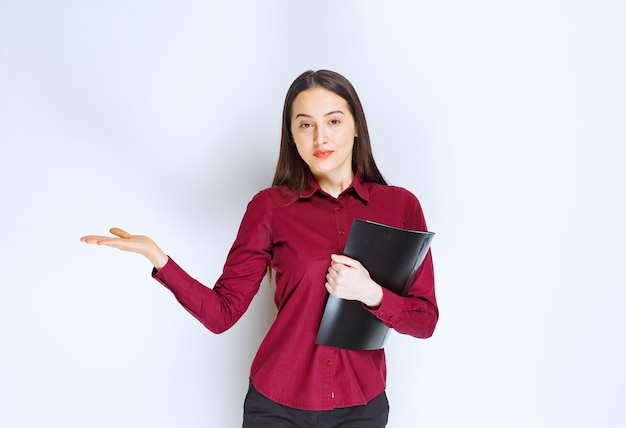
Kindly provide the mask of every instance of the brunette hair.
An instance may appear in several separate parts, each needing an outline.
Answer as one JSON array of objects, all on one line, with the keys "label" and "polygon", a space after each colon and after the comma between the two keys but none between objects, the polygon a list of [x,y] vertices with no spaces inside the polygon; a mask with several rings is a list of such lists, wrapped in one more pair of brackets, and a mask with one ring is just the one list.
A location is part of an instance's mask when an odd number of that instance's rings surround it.
[{"label": "brunette hair", "polygon": [[338,73],[326,70],[306,71],[296,78],[288,90],[283,108],[282,129],[278,161],[272,186],[285,185],[295,194],[306,187],[309,168],[300,156],[293,141],[291,130],[291,120],[293,103],[298,94],[306,90],[319,87],[331,91],[346,101],[354,118],[358,136],[355,138],[352,157],[352,169],[363,181],[387,184],[377,167],[373,157],[365,115],[360,101],[355,89],[347,79]]}]

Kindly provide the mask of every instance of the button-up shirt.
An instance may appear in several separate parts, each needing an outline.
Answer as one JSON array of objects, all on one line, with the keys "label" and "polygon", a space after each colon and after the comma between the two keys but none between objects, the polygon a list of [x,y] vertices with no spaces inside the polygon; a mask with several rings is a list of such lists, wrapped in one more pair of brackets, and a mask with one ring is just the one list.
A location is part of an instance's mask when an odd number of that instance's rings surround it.
[{"label": "button-up shirt", "polygon": [[[386,370],[384,350],[360,351],[317,345],[315,341],[328,293],[324,285],[331,254],[340,254],[345,246],[352,221],[357,218],[413,230],[427,230],[421,207],[416,197],[408,191],[400,187],[364,182],[357,176],[350,187],[336,198],[326,193],[312,180],[303,191],[295,195],[284,187],[272,187],[259,192],[248,205],[234,243],[228,254],[222,274],[213,288],[206,287],[191,277],[171,259],[153,276],[174,293],[178,301],[212,332],[219,333],[231,327],[247,309],[269,267],[274,271],[275,285],[274,300],[278,310],[276,318],[261,344],[251,366],[250,377],[255,388],[269,399],[289,407],[310,410],[325,410],[364,404],[385,390]],[[399,296],[383,287],[383,303],[376,309],[367,309],[389,327],[401,333],[423,338],[431,336],[439,316],[435,295],[432,259],[429,251],[407,295]]]}]

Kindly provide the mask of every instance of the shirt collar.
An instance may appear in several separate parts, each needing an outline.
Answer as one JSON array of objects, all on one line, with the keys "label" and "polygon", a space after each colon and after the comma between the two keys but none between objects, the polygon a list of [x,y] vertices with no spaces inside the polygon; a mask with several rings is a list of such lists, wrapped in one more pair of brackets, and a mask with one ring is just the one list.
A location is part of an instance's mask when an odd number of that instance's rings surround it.
[{"label": "shirt collar", "polygon": [[[361,199],[365,202],[369,202],[369,191],[367,186],[358,173],[356,173],[352,183],[342,194],[344,194],[352,189],[360,199]],[[299,193],[299,197],[305,199],[309,198],[319,191],[321,193],[326,194],[319,186],[312,176],[308,174],[307,183],[304,189]]]}]

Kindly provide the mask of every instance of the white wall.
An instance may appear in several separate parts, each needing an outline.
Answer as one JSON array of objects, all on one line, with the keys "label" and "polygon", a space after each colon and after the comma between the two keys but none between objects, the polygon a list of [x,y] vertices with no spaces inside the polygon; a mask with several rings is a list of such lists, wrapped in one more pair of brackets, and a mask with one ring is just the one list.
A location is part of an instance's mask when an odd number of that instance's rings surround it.
[{"label": "white wall", "polygon": [[181,308],[167,291],[150,278],[150,265],[138,256],[79,244],[78,237],[117,226],[152,236],[193,275],[210,285],[218,275],[246,203],[255,192],[270,183],[276,159],[282,101],[291,80],[306,69],[329,68],[343,73],[357,86],[365,106],[379,166],[390,181],[410,189],[421,199],[431,229],[437,232],[434,248],[441,319],[434,337],[425,341],[394,334],[388,348],[391,427],[620,427],[626,424],[625,274],[626,94],[626,8],[621,1],[400,1],[286,2],[113,1],[105,2],[4,0],[0,5],[0,291],[0,427],[239,427],[249,364],[274,312],[267,283],[243,320],[225,335],[213,336]]}]

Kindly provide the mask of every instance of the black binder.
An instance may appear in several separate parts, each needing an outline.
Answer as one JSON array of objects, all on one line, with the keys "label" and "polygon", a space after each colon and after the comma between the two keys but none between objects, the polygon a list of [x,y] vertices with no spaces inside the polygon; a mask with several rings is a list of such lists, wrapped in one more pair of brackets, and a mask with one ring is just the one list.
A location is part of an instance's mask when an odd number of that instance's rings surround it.
[{"label": "black binder", "polygon": [[[398,228],[378,223],[356,219],[352,225],[344,251],[345,255],[357,260],[367,269],[371,277],[375,282],[399,295],[406,295],[416,276],[417,272],[427,253],[431,242],[434,236],[434,232],[415,231]],[[383,348],[389,331],[389,327],[365,309],[359,301],[345,300],[329,295],[316,339],[316,344],[356,350],[371,350]]]}]

